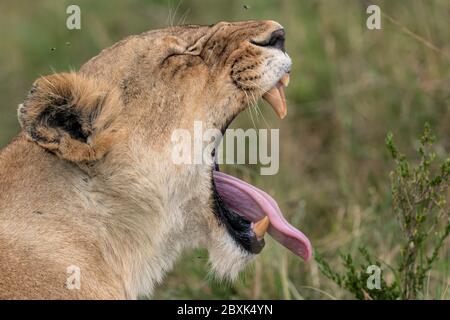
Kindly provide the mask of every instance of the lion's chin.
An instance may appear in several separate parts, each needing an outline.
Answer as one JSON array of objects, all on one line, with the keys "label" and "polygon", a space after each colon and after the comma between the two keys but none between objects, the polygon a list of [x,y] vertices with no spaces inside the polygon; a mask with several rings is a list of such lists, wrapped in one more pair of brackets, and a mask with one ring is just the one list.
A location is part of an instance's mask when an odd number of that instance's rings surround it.
[{"label": "lion's chin", "polygon": [[237,245],[236,243],[224,229],[222,234],[211,242],[208,248],[209,254],[209,261],[213,275],[219,280],[226,281],[234,281],[238,275],[257,255],[251,253]]}]

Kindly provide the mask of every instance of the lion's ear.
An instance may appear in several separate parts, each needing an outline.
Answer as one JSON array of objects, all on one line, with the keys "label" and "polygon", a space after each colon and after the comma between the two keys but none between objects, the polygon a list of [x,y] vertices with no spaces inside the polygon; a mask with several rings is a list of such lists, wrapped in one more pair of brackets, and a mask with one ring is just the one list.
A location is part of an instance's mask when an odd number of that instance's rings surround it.
[{"label": "lion's ear", "polygon": [[33,85],[24,103],[19,106],[18,113],[19,121],[28,138],[44,148],[67,160],[75,162],[90,162],[102,158],[109,149],[114,141],[120,137],[120,131],[116,124],[116,120],[122,106],[119,95],[115,90],[98,80],[91,79],[75,73],[62,73],[39,78]]}]

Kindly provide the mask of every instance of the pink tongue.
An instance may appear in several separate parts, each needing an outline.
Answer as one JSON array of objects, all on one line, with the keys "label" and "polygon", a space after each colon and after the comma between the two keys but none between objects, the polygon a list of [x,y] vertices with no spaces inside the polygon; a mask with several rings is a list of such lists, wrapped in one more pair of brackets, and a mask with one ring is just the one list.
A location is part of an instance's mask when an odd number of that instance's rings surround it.
[{"label": "pink tongue", "polygon": [[268,232],[274,239],[300,257],[307,261],[311,258],[312,250],[310,242],[306,236],[287,222],[283,216],[275,200],[263,191],[241,180],[234,177],[218,171],[213,171],[214,180],[217,191],[224,202],[237,213],[246,219],[252,222],[256,222],[267,216],[269,217],[270,225]]}]

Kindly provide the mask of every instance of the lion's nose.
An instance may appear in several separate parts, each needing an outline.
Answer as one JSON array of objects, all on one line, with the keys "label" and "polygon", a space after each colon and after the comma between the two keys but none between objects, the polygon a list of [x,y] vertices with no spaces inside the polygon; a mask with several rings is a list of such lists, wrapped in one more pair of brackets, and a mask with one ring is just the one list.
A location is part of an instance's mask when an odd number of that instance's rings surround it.
[{"label": "lion's nose", "polygon": [[285,30],[278,24],[276,24],[277,28],[264,37],[256,40],[256,39],[251,41],[252,44],[263,47],[271,47],[276,48],[285,52]]},{"label": "lion's nose", "polygon": [[279,29],[273,32],[272,31],[271,37],[270,35],[268,46],[271,46],[279,49],[283,51],[284,53],[285,49],[285,33],[284,29]]}]

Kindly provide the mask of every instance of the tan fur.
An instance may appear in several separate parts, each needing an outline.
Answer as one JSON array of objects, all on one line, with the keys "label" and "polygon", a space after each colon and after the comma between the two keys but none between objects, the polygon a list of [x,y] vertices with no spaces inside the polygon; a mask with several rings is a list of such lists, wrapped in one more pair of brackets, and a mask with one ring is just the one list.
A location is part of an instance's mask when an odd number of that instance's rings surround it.
[{"label": "tan fur", "polygon": [[[277,82],[279,75],[290,62],[282,52],[252,45],[249,41],[265,39],[281,25],[271,21],[252,21],[235,23],[219,23],[211,27],[197,26],[174,27],[130,37],[103,51],[84,65],[78,72],[52,75],[38,79],[17,113],[23,130],[0,154],[0,298],[63,299],[132,299],[150,294],[184,249],[196,247],[208,248],[212,270],[220,277],[233,278],[254,256],[239,247],[213,214],[211,207],[211,167],[207,165],[175,165],[171,160],[171,135],[174,129],[185,128],[192,131],[194,120],[201,120],[207,128],[220,128]],[[67,267],[77,265],[81,271],[81,289],[66,288]]]}]

